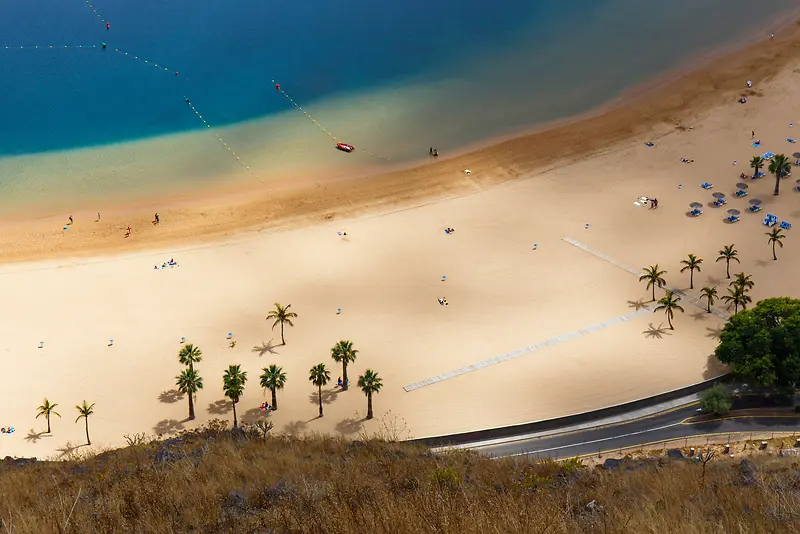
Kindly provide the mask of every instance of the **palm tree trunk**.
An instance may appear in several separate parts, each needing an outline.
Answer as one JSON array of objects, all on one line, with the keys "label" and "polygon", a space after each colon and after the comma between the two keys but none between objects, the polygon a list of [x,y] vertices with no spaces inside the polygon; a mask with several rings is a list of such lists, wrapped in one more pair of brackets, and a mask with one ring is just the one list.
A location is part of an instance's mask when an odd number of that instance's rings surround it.
[{"label": "palm tree trunk", "polygon": [[237,416],[236,411],[236,402],[233,402],[232,400],[233,410],[233,428],[237,428],[238,424]]},{"label": "palm tree trunk", "polygon": [[773,194],[776,196],[780,195],[779,194],[780,180],[780,172],[776,173],[776,182],[774,192]]},{"label": "palm tree trunk", "polygon": [[690,269],[690,289],[693,289],[693,273],[694,269]]},{"label": "palm tree trunk", "polygon": [[773,241],[772,245],[773,259],[773,260],[777,260],[775,247],[776,243],[776,241]]},{"label": "palm tree trunk", "polygon": [[323,417],[323,405],[321,395],[321,385],[319,385],[318,395],[319,405],[319,417]]},{"label": "palm tree trunk", "polygon": [[707,312],[710,313],[711,313],[711,299],[708,299],[707,302],[708,306],[707,307]]},{"label": "palm tree trunk", "polygon": [[726,258],[726,270],[727,278],[729,279],[731,278],[730,273],[730,268],[729,270],[730,263],[730,259],[728,258]]},{"label": "palm tree trunk", "polygon": [[90,437],[89,436],[88,421],[88,417],[85,417],[85,428],[87,440],[87,445],[91,445]]},{"label": "palm tree trunk", "polygon": [[673,330],[674,330],[674,328],[671,322],[671,314],[667,313],[668,323],[670,329]]},{"label": "palm tree trunk", "polygon": [[343,362],[343,385],[342,390],[345,391],[348,389],[347,365],[347,363],[344,359]]},{"label": "palm tree trunk", "polygon": [[652,289],[652,301],[655,302],[655,284],[653,284]]},{"label": "palm tree trunk", "polygon": [[50,414],[48,413],[46,417],[47,421],[47,434],[50,434],[51,432],[50,419]]},{"label": "palm tree trunk", "polygon": [[189,405],[189,419],[194,421],[195,417],[195,413],[193,400],[193,396],[192,392],[189,392],[188,397],[189,397],[188,401]]},{"label": "palm tree trunk", "polygon": [[284,328],[284,323],[282,320],[281,325],[281,335],[282,345],[285,345]]},{"label": "palm tree trunk", "polygon": [[366,417],[368,420],[373,418],[372,394],[370,391],[367,395],[368,402],[368,406],[367,417]]},{"label": "palm tree trunk", "polygon": [[735,301],[734,303],[735,307],[734,314],[738,313],[738,301]]},{"label": "palm tree trunk", "polygon": [[272,388],[271,390],[272,398],[272,411],[277,410],[277,401],[276,388]]}]

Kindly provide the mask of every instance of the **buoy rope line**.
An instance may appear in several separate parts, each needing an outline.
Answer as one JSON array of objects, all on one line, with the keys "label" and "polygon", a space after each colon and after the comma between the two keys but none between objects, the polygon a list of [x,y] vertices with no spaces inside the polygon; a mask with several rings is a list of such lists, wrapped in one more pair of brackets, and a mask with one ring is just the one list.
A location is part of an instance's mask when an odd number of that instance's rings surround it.
[{"label": "buoy rope line", "polygon": [[[317,119],[312,116],[305,110],[278,84],[273,79],[271,83],[275,84],[277,91],[283,95],[296,109],[309,119],[320,129],[335,141],[340,141],[337,137],[320,123]],[[373,157],[376,157],[384,161],[389,162],[390,160],[378,154],[373,153],[361,148],[361,151]]]},{"label": "buoy rope line", "polygon": [[127,57],[133,58],[134,59],[145,64],[155,67],[157,69],[162,70],[166,72],[173,72],[177,77],[178,71],[166,67],[162,65],[152,61],[146,59],[136,55],[117,48],[115,48],[114,52],[122,54]]},{"label": "buoy rope line", "polygon": [[269,190],[269,186],[243,161],[221,136],[216,133],[212,127],[195,106],[188,97],[184,97],[186,102],[198,118],[204,123],[206,127],[212,134],[229,152],[241,166],[245,168],[251,175],[257,179]]},{"label": "buoy rope line", "polygon": [[0,49],[5,50],[41,50],[74,49],[92,49],[97,48],[98,45],[26,45],[16,46],[8,45],[4,46],[0,45]]},{"label": "buoy rope line", "polygon": [[95,8],[89,0],[85,0],[86,5],[89,7],[103,24],[109,25],[110,23],[103,18]]}]

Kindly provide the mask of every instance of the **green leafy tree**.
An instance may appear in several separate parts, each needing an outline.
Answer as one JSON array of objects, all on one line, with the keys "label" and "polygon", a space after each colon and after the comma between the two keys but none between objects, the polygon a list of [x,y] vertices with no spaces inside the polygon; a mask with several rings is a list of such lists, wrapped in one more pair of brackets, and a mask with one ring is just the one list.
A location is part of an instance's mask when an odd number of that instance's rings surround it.
[{"label": "green leafy tree", "polygon": [[768,235],[768,244],[772,245],[773,260],[777,260],[776,251],[776,245],[783,249],[783,244],[782,240],[787,236],[781,233],[781,228],[772,228],[772,230],[764,235]]},{"label": "green leafy tree", "polygon": [[723,363],[731,367],[732,372],[738,379],[764,387],[794,390],[800,381],[800,300],[783,297],[766,299],[759,302],[753,309],[734,315],[725,326],[721,334],[720,343],[715,351],[716,357]]},{"label": "green leafy tree", "polygon": [[655,265],[643,269],[643,274],[639,277],[639,281],[647,281],[646,289],[652,289],[652,300],[655,301],[655,287],[663,288],[666,282],[663,276],[668,271],[660,270],[658,264]]},{"label": "green leafy tree", "polygon": [[293,327],[292,319],[297,318],[297,314],[288,310],[291,306],[291,303],[285,307],[278,303],[274,303],[275,308],[271,311],[269,313],[266,318],[268,320],[274,320],[272,328],[273,330],[279,323],[281,327],[281,340],[283,345],[285,345],[284,329],[285,325]]},{"label": "green leafy tree", "polygon": [[697,257],[693,254],[688,254],[688,258],[686,260],[682,260],[681,264],[685,266],[681,268],[680,272],[690,271],[690,289],[693,289],[693,275],[694,271],[701,272],[700,266],[703,262],[703,259]]},{"label": "green leafy tree", "polygon": [[671,330],[675,330],[671,322],[674,317],[675,310],[676,311],[684,312],[684,309],[677,303],[680,301],[680,297],[676,296],[671,290],[667,290],[665,296],[659,300],[659,304],[655,307],[654,312],[662,311],[663,310],[667,317],[669,326]]},{"label": "green leafy tree", "polygon": [[730,411],[732,404],[732,400],[725,387],[721,384],[717,384],[708,390],[702,395],[700,405],[703,412],[718,415],[724,415]]},{"label": "green leafy tree", "polygon": [[272,363],[268,368],[262,368],[263,372],[260,377],[260,384],[262,387],[271,391],[272,401],[272,410],[277,410],[277,398],[276,391],[284,388],[287,380],[287,377],[282,368]]},{"label": "green leafy tree", "polygon": [[738,251],[735,249],[733,244],[724,246],[719,252],[719,256],[716,260],[716,262],[722,261],[726,261],[726,275],[729,280],[731,278],[730,271],[730,262],[733,261],[740,263],[738,256]]},{"label": "green leafy tree", "polygon": [[50,403],[48,399],[44,398],[42,405],[39,406],[36,418],[38,419],[40,416],[44,416],[46,418],[47,426],[47,434],[51,434],[51,426],[50,421],[51,415],[55,415],[61,417],[59,413],[54,410],[59,405],[56,403]]},{"label": "green leafy tree", "polygon": [[373,419],[373,395],[379,392],[382,387],[382,381],[376,372],[368,368],[363,374],[358,377],[358,386],[364,393],[367,397],[368,406],[366,419]]},{"label": "green leafy tree", "polygon": [[723,296],[722,300],[728,303],[728,309],[732,304],[734,307],[734,314],[738,313],[740,307],[745,310],[748,303],[752,303],[752,298],[747,295],[744,287],[732,284],[728,289],[727,287],[728,294]]},{"label": "green leafy tree", "polygon": [[351,341],[345,340],[341,340],[334,345],[331,350],[331,357],[338,363],[342,363],[343,373],[343,383],[342,390],[348,390],[348,383],[347,368],[348,364],[353,362],[357,359],[358,350],[354,349]]},{"label": "green leafy tree", "polygon": [[182,371],[176,378],[176,385],[179,391],[188,396],[189,420],[195,420],[194,398],[197,392],[203,388],[203,380],[197,371],[190,366]]},{"label": "green leafy tree", "polygon": [[790,160],[785,154],[779,154],[774,156],[769,165],[769,171],[775,175],[776,181],[774,191],[775,196],[779,195],[780,183],[782,177],[790,174],[791,170]]},{"label": "green leafy tree", "polygon": [[711,314],[711,308],[716,300],[718,295],[716,287],[705,287],[701,289],[701,299],[705,298],[707,301],[707,312]]},{"label": "green leafy tree", "polygon": [[244,388],[247,378],[247,372],[241,370],[240,365],[229,365],[223,376],[223,389],[225,396],[231,400],[233,411],[233,426],[235,429],[238,425],[236,410],[236,406],[244,392]]},{"label": "green leafy tree", "polygon": [[187,366],[191,369],[193,369],[193,364],[202,361],[202,352],[200,348],[191,344],[187,344],[182,346],[178,354],[179,362],[182,364]]},{"label": "green leafy tree", "polygon": [[329,382],[330,378],[330,374],[324,363],[319,363],[310,369],[309,376],[309,380],[313,385],[318,387],[319,411],[319,417],[323,417],[323,406],[321,388]]},{"label": "green leafy tree", "polygon": [[751,159],[750,166],[753,170],[753,178],[755,179],[758,175],[759,171],[763,168],[764,164],[764,160],[759,156],[755,156]]},{"label": "green leafy tree", "polygon": [[75,421],[77,423],[82,417],[85,422],[85,430],[87,441],[87,445],[91,445],[88,422],[89,416],[93,414],[93,410],[95,403],[90,404],[92,405],[87,404],[86,400],[83,400],[82,405],[76,405],[75,407],[79,414]]}]

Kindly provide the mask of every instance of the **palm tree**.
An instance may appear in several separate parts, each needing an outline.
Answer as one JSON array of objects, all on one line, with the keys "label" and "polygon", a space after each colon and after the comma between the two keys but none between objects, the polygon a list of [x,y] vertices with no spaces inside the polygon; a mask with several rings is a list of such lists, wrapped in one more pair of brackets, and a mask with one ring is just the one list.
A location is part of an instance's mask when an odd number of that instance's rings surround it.
[{"label": "palm tree", "polygon": [[730,262],[733,261],[740,263],[738,256],[738,251],[735,249],[733,244],[724,246],[719,252],[719,256],[716,260],[716,262],[723,261],[723,259],[726,263],[726,274],[728,279],[732,278],[731,277],[730,272]]},{"label": "palm tree", "polygon": [[321,390],[322,386],[326,385],[330,379],[330,374],[324,363],[319,363],[310,369],[309,376],[309,381],[314,385],[318,387],[319,409],[319,417],[323,417],[323,407]]},{"label": "palm tree", "polygon": [[374,393],[378,393],[382,387],[382,381],[376,372],[368,368],[363,375],[359,376],[358,381],[358,385],[367,397],[368,407],[366,419],[373,419],[373,412],[372,397]]},{"label": "palm tree", "polygon": [[195,346],[192,344],[185,344],[180,350],[178,356],[180,363],[187,366],[191,369],[193,369],[193,364],[202,361],[202,352],[200,348]]},{"label": "palm tree", "polygon": [[343,383],[342,390],[347,390],[348,388],[347,365],[355,361],[359,350],[354,349],[351,341],[345,340],[340,340],[331,350],[331,357],[338,363],[342,363],[343,371]]},{"label": "palm tree", "polygon": [[773,195],[779,195],[780,181],[783,176],[790,174],[791,170],[790,161],[784,154],[778,154],[771,160],[769,167],[769,171],[775,174],[776,180],[774,192]]},{"label": "palm tree", "polygon": [[754,283],[751,279],[752,275],[746,275],[743,273],[739,273],[735,275],[735,279],[728,285],[735,287],[737,286],[742,288],[744,292],[746,292],[754,287]]},{"label": "palm tree", "polygon": [[674,316],[674,312],[676,311],[684,312],[684,310],[678,303],[681,297],[677,297],[671,290],[667,290],[665,296],[659,300],[659,303],[654,310],[655,313],[660,310],[664,310],[667,317],[669,326],[672,331],[674,328],[671,321]]},{"label": "palm tree", "polygon": [[736,285],[728,288],[728,294],[722,297],[722,300],[728,302],[728,308],[732,305],[734,305],[734,314],[738,312],[739,305],[745,310],[748,303],[752,302],[752,299],[746,294],[746,290],[740,286]]},{"label": "palm tree", "polygon": [[764,164],[764,160],[759,156],[754,156],[751,160],[750,167],[754,169],[753,175],[753,179],[757,178],[759,171],[763,168]]},{"label": "palm tree", "polygon": [[233,427],[237,429],[238,423],[236,412],[236,405],[243,394],[245,383],[247,379],[247,372],[240,369],[240,365],[229,365],[229,367],[225,372],[223,378],[223,389],[225,396],[231,400],[233,409]]},{"label": "palm tree", "polygon": [[773,228],[771,231],[765,234],[769,237],[768,243],[772,245],[773,260],[777,260],[775,248],[776,244],[783,248],[783,244],[781,240],[786,236],[781,233],[780,228]]},{"label": "palm tree", "polygon": [[655,290],[656,286],[662,288],[666,283],[663,276],[667,271],[658,270],[660,269],[657,263],[656,265],[643,269],[643,274],[639,277],[639,281],[647,281],[646,289],[652,288],[652,300],[655,301]]},{"label": "palm tree", "polygon": [[688,260],[682,260],[680,264],[684,265],[680,272],[690,271],[690,289],[693,289],[693,274],[695,270],[701,273],[700,265],[704,261],[700,258],[698,258],[693,254],[688,254]]},{"label": "palm tree", "polygon": [[195,420],[194,397],[199,390],[203,388],[203,380],[197,371],[190,367],[183,370],[176,378],[176,385],[181,393],[188,395],[189,411],[189,420]]},{"label": "palm tree", "polygon": [[274,364],[272,364],[267,368],[263,368],[263,372],[260,378],[260,384],[263,388],[271,390],[272,396],[272,410],[278,410],[276,391],[284,388],[287,378],[281,367]]},{"label": "palm tree", "polygon": [[283,345],[285,345],[284,330],[284,325],[287,324],[292,327],[294,326],[291,319],[296,318],[298,314],[288,311],[291,306],[291,304],[284,307],[278,303],[274,303],[275,309],[269,312],[266,318],[268,320],[274,320],[272,328],[273,330],[279,323],[281,326],[281,340]]},{"label": "palm tree", "polygon": [[47,423],[47,434],[51,434],[51,429],[50,420],[51,414],[56,416],[61,417],[59,413],[54,410],[57,405],[59,404],[55,403],[51,404],[47,398],[44,398],[43,403],[38,409],[37,418],[41,416],[45,416]]},{"label": "palm tree", "polygon": [[90,437],[89,435],[88,420],[89,416],[93,414],[93,407],[95,406],[95,402],[88,406],[86,400],[83,400],[82,405],[76,405],[75,407],[79,414],[75,421],[77,423],[82,417],[85,421],[85,428],[87,441],[87,445],[91,445]]},{"label": "palm tree", "polygon": [[707,300],[707,312],[711,314],[711,308],[714,303],[717,299],[717,295],[718,295],[716,287],[704,287],[701,291],[701,299],[704,298]]}]

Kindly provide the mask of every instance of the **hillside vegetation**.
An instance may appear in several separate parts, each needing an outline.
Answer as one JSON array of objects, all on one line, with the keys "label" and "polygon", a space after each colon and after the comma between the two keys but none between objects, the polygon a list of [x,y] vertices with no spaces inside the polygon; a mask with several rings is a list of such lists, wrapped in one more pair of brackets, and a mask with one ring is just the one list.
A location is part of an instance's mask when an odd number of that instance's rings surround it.
[{"label": "hillside vegetation", "polygon": [[536,463],[523,459],[493,460],[463,451],[436,454],[417,445],[373,439],[353,442],[325,437],[304,438],[274,437],[255,429],[231,431],[214,428],[162,441],[142,443],[90,457],[51,462],[6,459],[0,468],[0,533],[142,532],[343,533],[357,532],[514,533],[768,533],[800,531],[800,472],[794,458],[760,454],[749,459],[718,457],[707,462],[705,473],[702,463],[684,459],[648,458],[622,460],[610,468],[584,466],[578,461]]}]

